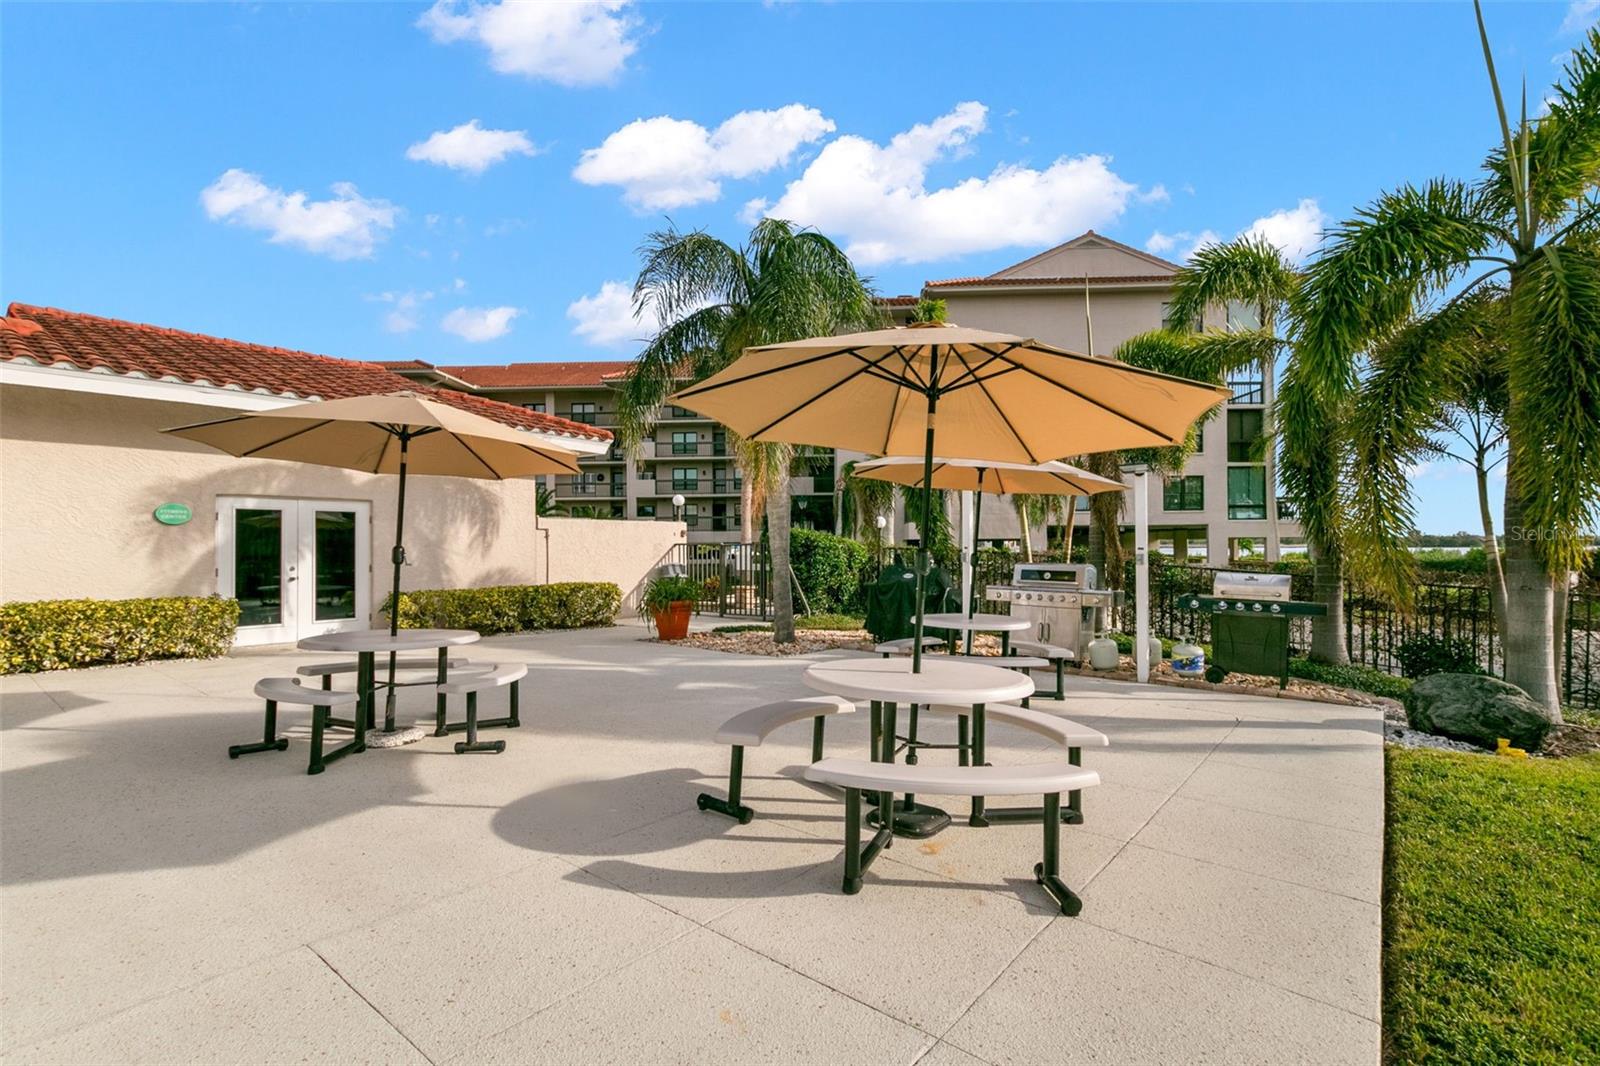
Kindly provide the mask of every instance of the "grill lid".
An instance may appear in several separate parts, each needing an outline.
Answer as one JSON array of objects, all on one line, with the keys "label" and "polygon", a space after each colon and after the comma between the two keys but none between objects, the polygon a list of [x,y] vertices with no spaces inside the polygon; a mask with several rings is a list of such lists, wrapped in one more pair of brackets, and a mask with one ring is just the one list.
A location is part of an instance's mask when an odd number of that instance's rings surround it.
[{"label": "grill lid", "polygon": [[1279,602],[1288,602],[1291,598],[1291,576],[1286,574],[1268,574],[1252,572],[1219,572],[1214,577],[1213,596],[1219,597],[1251,599]]},{"label": "grill lid", "polygon": [[1079,589],[1093,589],[1097,582],[1097,571],[1092,565],[1063,563],[1019,563],[1014,565],[1012,585],[1024,587],[1061,587]]}]

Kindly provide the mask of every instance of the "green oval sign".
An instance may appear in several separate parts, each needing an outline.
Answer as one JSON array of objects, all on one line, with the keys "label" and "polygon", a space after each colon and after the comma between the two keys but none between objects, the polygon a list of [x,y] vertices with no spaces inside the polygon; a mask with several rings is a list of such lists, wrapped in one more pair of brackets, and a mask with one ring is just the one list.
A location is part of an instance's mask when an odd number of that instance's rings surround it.
[{"label": "green oval sign", "polygon": [[175,526],[188,523],[192,517],[192,511],[187,505],[180,503],[166,503],[157,507],[153,513],[157,521],[163,524]]}]

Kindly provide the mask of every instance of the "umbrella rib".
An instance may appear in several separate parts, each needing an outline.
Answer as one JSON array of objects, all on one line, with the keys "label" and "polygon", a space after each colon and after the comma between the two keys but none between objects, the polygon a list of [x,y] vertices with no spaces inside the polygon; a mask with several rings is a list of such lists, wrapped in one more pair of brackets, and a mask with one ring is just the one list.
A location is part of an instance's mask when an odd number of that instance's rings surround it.
[{"label": "umbrella rib", "polygon": [[379,452],[371,472],[375,474],[381,473],[382,465],[383,461],[388,449],[396,438],[395,434],[387,429],[385,429],[385,440]]},{"label": "umbrella rib", "polygon": [[1155,435],[1164,441],[1171,443],[1171,438],[1154,427],[1132,416],[1114,408],[1067,385],[1053,379],[1002,354],[995,356],[1016,368],[1080,399],[1112,415]]},{"label": "umbrella rib", "polygon": [[1004,410],[989,391],[984,383],[983,379],[974,378],[974,383],[982,392],[1002,421],[1024,451],[1031,462],[1036,463],[1041,462],[1037,456],[1015,427]]},{"label": "umbrella rib", "polygon": [[264,450],[278,445],[299,436],[316,430],[331,424],[333,420],[329,419],[321,421],[312,426],[304,427],[282,437],[243,452],[239,453],[239,457],[251,457]]},{"label": "umbrella rib", "polygon": [[841,355],[853,355],[859,358],[863,358],[856,349],[847,348],[828,352],[801,360],[775,367],[770,367],[736,378],[720,382],[710,382],[694,385],[677,393],[672,399],[679,400],[733,385],[740,384],[773,374],[800,368],[822,360],[834,358]]},{"label": "umbrella rib", "polygon": [[[837,389],[872,369],[877,363],[866,362],[865,357],[852,350],[841,354],[848,354],[863,361],[864,365],[821,391],[812,395],[794,408],[748,435],[748,439],[756,439],[761,435],[780,423],[792,417]],[[887,353],[878,363],[888,358],[892,353]]]},{"label": "umbrella rib", "polygon": [[558,464],[571,473],[580,473],[581,469],[575,461],[571,462],[567,460],[558,458],[550,453],[533,445],[516,442],[518,446],[547,460]]},{"label": "umbrella rib", "polygon": [[452,434],[452,439],[462,446],[469,454],[491,474],[494,479],[504,480],[503,476],[478,453],[463,436]]}]

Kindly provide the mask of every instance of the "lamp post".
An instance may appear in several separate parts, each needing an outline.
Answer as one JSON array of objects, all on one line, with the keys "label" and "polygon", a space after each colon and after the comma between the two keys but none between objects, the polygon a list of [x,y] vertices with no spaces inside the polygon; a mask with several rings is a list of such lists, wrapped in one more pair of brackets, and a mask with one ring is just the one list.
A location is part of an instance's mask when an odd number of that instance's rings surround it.
[{"label": "lamp post", "polygon": [[674,516],[675,520],[681,520],[682,516],[682,512],[685,502],[685,497],[681,494],[675,494],[671,499],[674,509]]},{"label": "lamp post", "polygon": [[1121,473],[1134,475],[1135,589],[1136,628],[1134,647],[1137,682],[1148,682],[1151,665],[1149,653],[1149,570],[1148,547],[1148,463],[1131,463],[1120,466]]}]

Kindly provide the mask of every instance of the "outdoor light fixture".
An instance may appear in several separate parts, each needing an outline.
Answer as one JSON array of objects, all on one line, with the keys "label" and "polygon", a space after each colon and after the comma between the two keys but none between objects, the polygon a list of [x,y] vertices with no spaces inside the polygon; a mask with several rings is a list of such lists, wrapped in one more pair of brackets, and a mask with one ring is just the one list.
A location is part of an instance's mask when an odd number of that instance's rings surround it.
[{"label": "outdoor light fixture", "polygon": [[1151,472],[1148,463],[1135,462],[1123,464],[1118,469],[1125,475],[1132,475],[1134,479],[1135,585],[1135,611],[1136,619],[1134,649],[1137,681],[1148,682],[1151,667],[1149,643],[1150,622],[1149,599],[1148,520],[1149,509],[1147,475]]},{"label": "outdoor light fixture", "polygon": [[681,512],[685,502],[685,497],[681,494],[675,494],[671,499],[674,509],[674,515],[675,519],[681,519]]},{"label": "outdoor light fixture", "polygon": [[880,514],[875,519],[875,526],[881,531],[887,526],[888,522],[886,517]]}]

